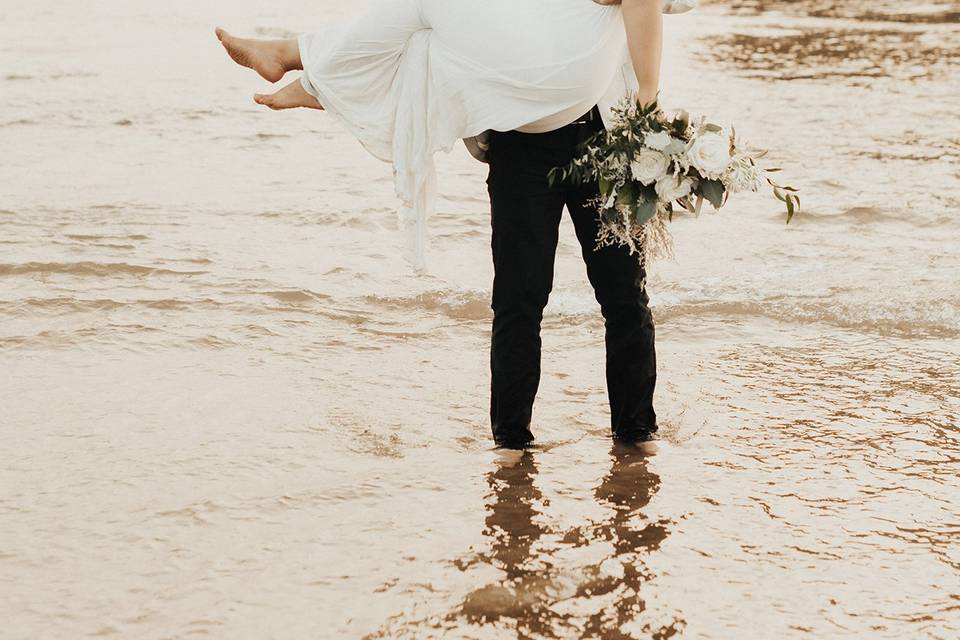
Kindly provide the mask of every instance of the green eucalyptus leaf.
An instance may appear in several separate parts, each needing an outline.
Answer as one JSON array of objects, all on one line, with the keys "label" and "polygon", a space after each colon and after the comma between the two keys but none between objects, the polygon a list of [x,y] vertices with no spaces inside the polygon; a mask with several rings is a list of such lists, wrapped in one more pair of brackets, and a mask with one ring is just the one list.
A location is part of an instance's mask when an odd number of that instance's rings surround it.
[{"label": "green eucalyptus leaf", "polygon": [[718,180],[704,180],[700,186],[700,190],[704,198],[705,198],[713,205],[715,209],[719,209],[723,205],[724,192],[725,190],[722,183]]},{"label": "green eucalyptus leaf", "polygon": [[632,183],[626,182],[620,189],[617,194],[616,201],[618,205],[626,207],[632,207],[637,197],[636,191]]},{"label": "green eucalyptus leaf", "polygon": [[640,196],[644,199],[654,201],[658,200],[655,182],[648,185],[644,185],[639,182],[635,182],[634,186]]},{"label": "green eucalyptus leaf", "polygon": [[647,201],[640,202],[636,207],[635,212],[634,223],[639,225],[644,223],[651,219],[656,214],[657,206],[657,201]]},{"label": "green eucalyptus leaf", "polygon": [[603,197],[605,198],[609,197],[610,190],[612,185],[607,179],[601,176],[598,181],[599,185],[599,190]]}]

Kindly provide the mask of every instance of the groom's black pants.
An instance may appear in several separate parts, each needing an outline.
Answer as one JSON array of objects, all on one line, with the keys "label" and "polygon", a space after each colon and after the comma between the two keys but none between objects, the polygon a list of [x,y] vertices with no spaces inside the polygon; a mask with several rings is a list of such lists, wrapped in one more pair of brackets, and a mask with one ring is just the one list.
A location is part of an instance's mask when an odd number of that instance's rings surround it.
[{"label": "groom's black pants", "polygon": [[547,173],[551,168],[567,164],[577,153],[579,143],[604,126],[595,107],[588,115],[563,128],[546,133],[494,132],[490,140],[488,188],[491,206],[494,277],[492,300],[491,389],[490,416],[495,443],[503,447],[520,448],[534,440],[530,425],[533,404],[539,384],[541,348],[540,325],[552,286],[559,225],[564,204],[570,213],[582,251],[588,277],[605,320],[606,378],[613,436],[626,440],[643,439],[657,429],[653,398],[656,376],[654,325],[645,290],[645,273],[637,256],[620,246],[607,246],[595,251],[599,223],[597,211],[588,201],[598,195],[598,185],[548,184]]}]

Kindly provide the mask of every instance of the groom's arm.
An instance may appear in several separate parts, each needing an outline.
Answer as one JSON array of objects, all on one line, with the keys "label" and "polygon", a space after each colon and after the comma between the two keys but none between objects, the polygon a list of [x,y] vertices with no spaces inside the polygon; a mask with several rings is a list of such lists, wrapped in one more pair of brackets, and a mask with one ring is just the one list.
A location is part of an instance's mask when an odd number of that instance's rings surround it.
[{"label": "groom's arm", "polygon": [[638,98],[644,103],[652,101],[658,93],[662,48],[662,0],[592,0],[598,4],[607,5],[622,4],[622,8],[629,50],[633,68],[639,84]]},{"label": "groom's arm", "polygon": [[663,22],[661,0],[622,0],[622,9],[631,61],[639,84],[638,98],[644,103],[652,101],[658,93],[662,48],[662,36]]}]

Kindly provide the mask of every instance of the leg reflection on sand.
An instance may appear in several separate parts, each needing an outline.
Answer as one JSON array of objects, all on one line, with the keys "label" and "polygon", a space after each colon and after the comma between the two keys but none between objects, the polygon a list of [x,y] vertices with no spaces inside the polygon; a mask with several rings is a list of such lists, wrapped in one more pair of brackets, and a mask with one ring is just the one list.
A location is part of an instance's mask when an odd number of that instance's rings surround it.
[{"label": "leg reflection on sand", "polygon": [[615,444],[610,452],[611,467],[593,494],[599,503],[608,508],[609,516],[564,530],[552,525],[544,511],[543,495],[534,482],[537,475],[536,453],[525,450],[514,464],[500,466],[488,474],[489,492],[484,534],[491,544],[489,554],[481,554],[468,563],[485,562],[502,572],[502,580],[477,588],[464,599],[459,616],[474,624],[509,625],[521,637],[667,638],[682,630],[684,622],[676,617],[644,622],[643,586],[653,578],[643,559],[658,548],[669,533],[668,522],[648,522],[641,511],[660,487],[660,477],[649,470],[647,455],[632,447]]}]

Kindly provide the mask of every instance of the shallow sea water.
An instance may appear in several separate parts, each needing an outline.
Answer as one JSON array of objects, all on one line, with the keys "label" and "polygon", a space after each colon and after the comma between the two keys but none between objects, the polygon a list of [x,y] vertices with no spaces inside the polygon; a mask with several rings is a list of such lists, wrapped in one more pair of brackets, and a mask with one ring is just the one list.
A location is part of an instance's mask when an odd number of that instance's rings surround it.
[{"label": "shallow sea water", "polygon": [[555,287],[544,323],[544,374],[534,416],[538,446],[511,465],[492,450],[487,419],[490,259],[485,170],[461,148],[440,160],[441,204],[432,225],[431,276],[414,278],[402,261],[389,168],[370,157],[327,114],[262,112],[249,98],[264,83],[230,63],[211,36],[214,23],[263,37],[305,30],[356,10],[347,2],[63,2],[4,3],[0,18],[0,323],[0,615],[3,638],[121,637],[615,638],[958,637],[960,630],[960,152],[955,106],[960,75],[960,5],[955,2],[711,2],[693,14],[667,17],[663,102],[731,122],[802,190],[804,213],[787,227],[776,202],[765,195],[743,195],[721,213],[676,221],[677,260],[653,266],[649,285],[658,330],[660,450],[650,458],[611,445],[603,374],[603,328],[568,218],[563,221]]}]

